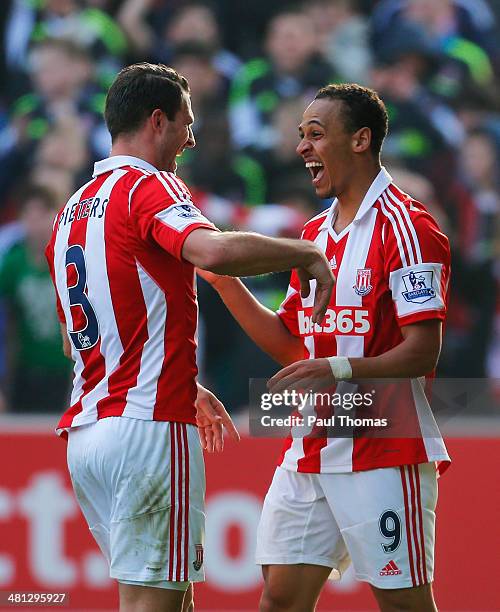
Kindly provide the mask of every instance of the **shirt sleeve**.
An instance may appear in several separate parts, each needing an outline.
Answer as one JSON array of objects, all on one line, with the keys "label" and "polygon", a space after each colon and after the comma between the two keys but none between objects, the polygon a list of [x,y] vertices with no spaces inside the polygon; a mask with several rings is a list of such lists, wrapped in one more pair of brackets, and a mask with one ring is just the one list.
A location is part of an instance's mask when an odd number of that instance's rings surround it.
[{"label": "shirt sleeve", "polygon": [[277,313],[281,320],[290,332],[292,334],[299,337],[300,333],[298,323],[298,310],[301,305],[300,290],[300,284],[295,270],[292,270],[290,282],[285,298],[277,311]]},{"label": "shirt sleeve", "polygon": [[409,208],[402,208],[395,214],[390,217],[384,227],[385,272],[395,308],[396,315],[399,325],[402,326],[428,319],[444,320],[446,316],[448,288],[450,273],[450,252],[448,239],[440,230],[432,216],[424,210],[413,205]]},{"label": "shirt sleeve", "polygon": [[54,252],[53,245],[51,240],[47,246],[45,250],[45,254],[56,297],[56,309],[58,318],[61,324],[66,324],[65,316],[56,286],[54,266]]},{"label": "shirt sleeve", "polygon": [[182,247],[187,236],[195,229],[202,228],[217,230],[216,226],[208,220],[192,202],[191,194],[183,182],[178,179],[173,173],[163,172],[158,173],[139,179],[130,194],[130,217],[132,226],[142,241],[152,241],[178,259],[182,259]]}]

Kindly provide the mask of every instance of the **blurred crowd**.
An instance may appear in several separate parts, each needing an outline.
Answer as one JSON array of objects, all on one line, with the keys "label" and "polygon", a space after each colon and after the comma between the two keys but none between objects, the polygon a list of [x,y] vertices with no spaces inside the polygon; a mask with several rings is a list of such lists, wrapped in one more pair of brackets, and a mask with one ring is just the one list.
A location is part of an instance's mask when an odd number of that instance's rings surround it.
[{"label": "blurred crowd", "polygon": [[[316,198],[301,159],[296,156],[300,115],[319,87],[331,82],[357,82],[375,88],[386,103],[391,121],[382,160],[399,186],[429,207],[452,243],[453,271],[449,316],[439,369],[442,376],[500,378],[499,248],[500,244],[500,2],[493,0],[309,0],[292,4],[278,0],[221,0],[190,2],[179,0],[3,0],[0,7],[0,214],[0,349],[1,409],[13,412],[60,412],[64,406],[70,384],[71,364],[63,358],[53,292],[43,255],[55,212],[78,186],[89,179],[94,161],[108,156],[111,142],[102,118],[106,90],[119,68],[136,60],[171,64],[190,81],[197,148],[184,152],[178,172],[192,190],[195,202],[219,227],[258,231],[270,235],[297,237],[303,222],[330,204]],[[199,280],[201,376],[232,410],[246,404],[249,377],[269,376],[277,367],[245,338],[210,287]],[[287,273],[248,280],[248,286],[262,302],[273,308],[279,304],[287,287]]]}]

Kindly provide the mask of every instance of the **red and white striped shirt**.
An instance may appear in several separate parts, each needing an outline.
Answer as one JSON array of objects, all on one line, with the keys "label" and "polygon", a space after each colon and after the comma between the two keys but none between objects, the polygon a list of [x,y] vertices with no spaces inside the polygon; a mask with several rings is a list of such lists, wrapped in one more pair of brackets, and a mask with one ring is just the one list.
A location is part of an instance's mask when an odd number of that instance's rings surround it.
[{"label": "red and white striped shirt", "polygon": [[[325,319],[321,326],[313,326],[311,319],[315,285],[312,280],[310,296],[301,298],[297,274],[293,271],[287,295],[278,312],[281,319],[292,334],[303,338],[305,360],[330,356],[367,357],[381,355],[402,342],[401,326],[429,319],[445,320],[450,269],[450,253],[447,239],[425,208],[395,186],[383,167],[366,194],[353,222],[337,235],[332,224],[338,202],[305,224],[302,238],[313,241],[324,251],[337,278]],[[415,419],[416,435],[399,439],[379,437],[348,437],[330,438],[313,435],[287,438],[280,462],[281,467],[300,472],[346,472],[435,461],[449,462],[448,455],[424,392],[425,378],[408,382],[408,417]]]},{"label": "red and white striped shirt", "polygon": [[93,179],[76,192],[56,217],[52,235],[46,253],[56,291],[59,319],[66,326],[75,363],[73,388],[70,405],[58,424],[57,433],[110,416],[122,416],[150,420],[195,423],[196,374],[195,343],[197,312],[194,266],[181,257],[182,246],[188,234],[199,227],[216,229],[192,203],[189,191],[183,182],[172,173],[161,172],[145,161],[130,156],[114,156],[96,163]]}]

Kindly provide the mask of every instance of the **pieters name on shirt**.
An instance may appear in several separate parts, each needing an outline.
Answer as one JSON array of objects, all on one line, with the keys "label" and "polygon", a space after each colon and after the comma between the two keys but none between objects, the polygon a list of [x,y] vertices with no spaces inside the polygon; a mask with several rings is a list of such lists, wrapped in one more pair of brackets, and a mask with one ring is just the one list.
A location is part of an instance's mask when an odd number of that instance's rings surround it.
[{"label": "pieters name on shirt", "polygon": [[326,418],[311,414],[306,416],[298,415],[290,415],[286,417],[273,417],[270,415],[263,415],[260,420],[263,427],[302,427],[304,426],[311,427],[315,426],[320,427],[345,427],[349,428],[354,427],[388,427],[388,418],[358,418],[347,415],[333,415]]},{"label": "pieters name on shirt", "polygon": [[66,206],[64,210],[61,214],[58,221],[58,228],[63,225],[71,224],[73,221],[88,218],[102,218],[104,215],[106,207],[110,198],[90,197]]}]

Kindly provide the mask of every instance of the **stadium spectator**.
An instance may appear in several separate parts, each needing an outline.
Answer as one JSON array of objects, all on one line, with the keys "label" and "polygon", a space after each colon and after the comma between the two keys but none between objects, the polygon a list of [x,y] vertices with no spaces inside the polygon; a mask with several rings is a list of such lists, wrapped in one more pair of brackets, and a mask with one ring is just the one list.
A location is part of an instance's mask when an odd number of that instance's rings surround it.
[{"label": "stadium spectator", "polygon": [[372,62],[372,54],[369,42],[369,20],[360,12],[357,0],[313,0],[304,4],[304,10],[314,21],[317,35],[320,41],[320,48],[340,79],[361,83],[368,82],[370,69]]},{"label": "stadium spectator", "polygon": [[42,0],[35,2],[28,0],[15,0],[7,24],[4,44],[7,66],[12,76],[22,76],[28,69],[28,58],[30,46],[50,38],[68,40],[85,49],[96,65],[96,74],[103,86],[107,85],[123,64],[123,60],[127,50],[127,40],[117,23],[98,3],[85,0]]},{"label": "stadium spectator", "polygon": [[[460,38],[473,42],[484,49],[493,58],[497,57],[500,47],[495,33],[496,23],[491,4],[485,0],[441,0],[437,3],[433,0],[383,0],[374,8],[372,22],[375,33],[381,36],[400,25],[402,20],[406,19],[422,25],[429,32],[439,45],[448,45],[453,39]],[[467,49],[463,49],[467,57]],[[469,54],[472,49],[468,47]],[[472,57],[468,58],[473,61]]]},{"label": "stadium spectator", "polygon": [[[203,43],[213,50],[213,63],[216,70],[223,74],[229,79],[233,77],[241,64],[239,58],[221,45],[221,36],[220,27],[215,12],[206,4],[194,2],[181,7],[174,13],[167,26],[163,40],[164,53],[170,44],[175,47],[183,43],[195,41]],[[168,60],[168,55],[157,58],[164,61]]]},{"label": "stadium spectator", "polygon": [[180,44],[174,48],[171,63],[186,71],[189,75],[193,84],[191,91],[193,109],[202,115],[196,121],[201,123],[206,113],[223,112],[226,110],[229,81],[222,72],[218,70],[213,60],[214,54],[210,46],[205,43],[196,41],[189,41]]},{"label": "stadium spectator", "polygon": [[379,49],[371,77],[371,85],[384,96],[391,121],[391,131],[385,145],[385,154],[387,158],[400,160],[410,169],[428,176],[437,185],[445,182],[453,172],[453,164],[455,157],[455,149],[462,143],[464,131],[459,119],[450,107],[441,101],[428,90],[426,84],[438,60],[425,34],[409,26],[405,26],[387,35],[383,46]]},{"label": "stadium spectator", "polygon": [[311,97],[317,88],[331,81],[333,76],[333,69],[320,55],[319,41],[316,37],[313,20],[302,11],[288,11],[277,14],[270,22],[267,29],[265,45],[266,56],[253,59],[244,64],[237,74],[233,82],[230,100],[230,117],[232,138],[237,148],[251,147],[256,150],[269,150],[272,146],[276,136],[271,124],[272,114],[283,100],[301,95]]},{"label": "stadium spectator", "polygon": [[40,187],[28,186],[21,195],[19,201],[21,225],[25,236],[3,256],[0,265],[0,295],[8,311],[8,369],[4,383],[10,411],[18,413],[58,413],[63,409],[68,399],[71,365],[62,353],[59,324],[55,311],[55,298],[51,280],[46,264],[44,253],[52,228],[54,217],[58,204],[50,191]]},{"label": "stadium spectator", "polygon": [[500,46],[495,28],[495,17],[486,3],[481,0],[474,2],[467,0],[442,0],[438,3],[431,0],[406,0],[396,3],[390,0],[384,3],[375,11],[373,21],[376,46],[383,46],[385,39],[402,28],[410,27],[426,34],[435,51],[441,55],[442,65],[429,86],[432,90],[446,99],[459,98],[465,87],[473,87],[486,90],[498,87],[494,79],[494,70],[500,75]]},{"label": "stadium spectator", "polygon": [[102,92],[92,81],[93,67],[89,57],[85,51],[70,41],[64,40],[48,39],[35,46],[31,54],[31,65],[30,72],[34,90],[18,98],[12,106],[11,117],[12,138],[9,146],[3,151],[0,175],[0,183],[4,193],[9,191],[16,179],[25,174],[30,165],[34,162],[37,146],[48,132],[61,121],[78,121],[95,157],[109,150],[109,135],[105,140],[102,136],[103,125],[102,112],[104,98]]},{"label": "stadium spectator", "polygon": [[[66,201],[70,194],[74,191],[76,180],[74,173],[60,165],[53,165],[40,162],[33,166],[29,178],[33,184],[43,187],[52,191],[58,203]],[[15,197],[14,202],[15,205]]]},{"label": "stadium spectator", "polygon": [[196,126],[196,136],[200,144],[200,151],[194,150],[183,155],[179,162],[182,174],[188,178],[196,189],[204,193],[209,193],[232,201],[243,202],[250,205],[263,203],[263,193],[262,188],[263,182],[262,171],[252,158],[241,152],[235,152],[231,145],[227,114],[215,112],[207,114],[204,121]]},{"label": "stadium spectator", "polygon": [[[275,109],[269,118],[269,124],[274,136],[270,146],[267,150],[251,149],[252,155],[262,170],[264,184],[262,186],[263,198],[260,203],[269,202],[278,202],[280,193],[285,185],[299,181],[304,177],[303,164],[296,154],[298,135],[297,129],[304,106],[308,101],[304,95],[292,98],[287,98]],[[319,200],[316,206],[319,210]]]},{"label": "stadium spectator", "polygon": [[212,61],[215,69],[229,79],[233,77],[241,62],[235,54],[222,47],[221,42],[222,35],[215,11],[207,4],[196,2],[185,4],[181,4],[172,12],[172,6],[163,7],[153,0],[125,0],[120,10],[118,18],[124,30],[127,34],[136,54],[142,58],[147,57],[155,61],[171,64],[176,52],[176,47],[185,43],[197,42],[206,46],[212,51]]},{"label": "stadium spectator", "polygon": [[66,201],[74,190],[75,186],[83,176],[88,176],[91,154],[88,148],[85,127],[76,116],[70,116],[60,120],[40,141],[34,155],[34,159],[30,174],[30,181],[37,186],[42,186],[52,191],[59,204]]},{"label": "stadium spectator", "polygon": [[486,376],[487,360],[492,344],[497,306],[495,264],[498,260],[500,237],[500,189],[499,175],[500,159],[498,146],[490,133],[484,130],[476,130],[468,134],[460,155],[460,172],[463,186],[467,191],[467,197],[458,198],[449,204],[455,206],[456,249],[453,262],[457,277],[453,287],[457,302],[456,323],[449,331],[449,340],[456,345],[454,360],[448,367],[454,376],[479,377]]},{"label": "stadium spectator", "polygon": [[426,208],[437,222],[442,231],[448,236],[451,232],[450,221],[448,216],[437,196],[436,191],[432,183],[425,176],[411,171],[401,165],[395,164],[391,164],[388,169],[394,181],[404,192],[412,194],[417,201],[424,202]]},{"label": "stadium spectator", "polygon": [[35,166],[47,166],[60,168],[67,171],[73,175],[76,181],[83,175],[88,176],[87,172],[91,166],[89,149],[86,136],[86,127],[77,116],[69,116],[59,120],[40,142],[35,154]]},{"label": "stadium spectator", "polygon": [[183,174],[191,184],[203,192],[207,192],[234,200],[255,203],[256,197],[252,190],[259,177],[245,170],[246,158],[234,151],[231,145],[227,115],[227,108],[229,81],[216,67],[213,59],[214,55],[210,46],[203,42],[194,41],[182,43],[175,49],[171,64],[192,83],[191,96],[195,120],[193,131],[197,141],[197,147],[186,152],[180,160]]},{"label": "stadium spectator", "polygon": [[461,211],[462,218],[458,225],[462,228],[460,246],[464,255],[469,261],[481,263],[487,261],[492,262],[495,257],[495,242],[499,238],[498,232],[499,228],[497,222],[500,217],[500,163],[499,146],[492,134],[486,130],[477,129],[468,133],[460,154],[461,176],[472,197],[473,211]]}]

